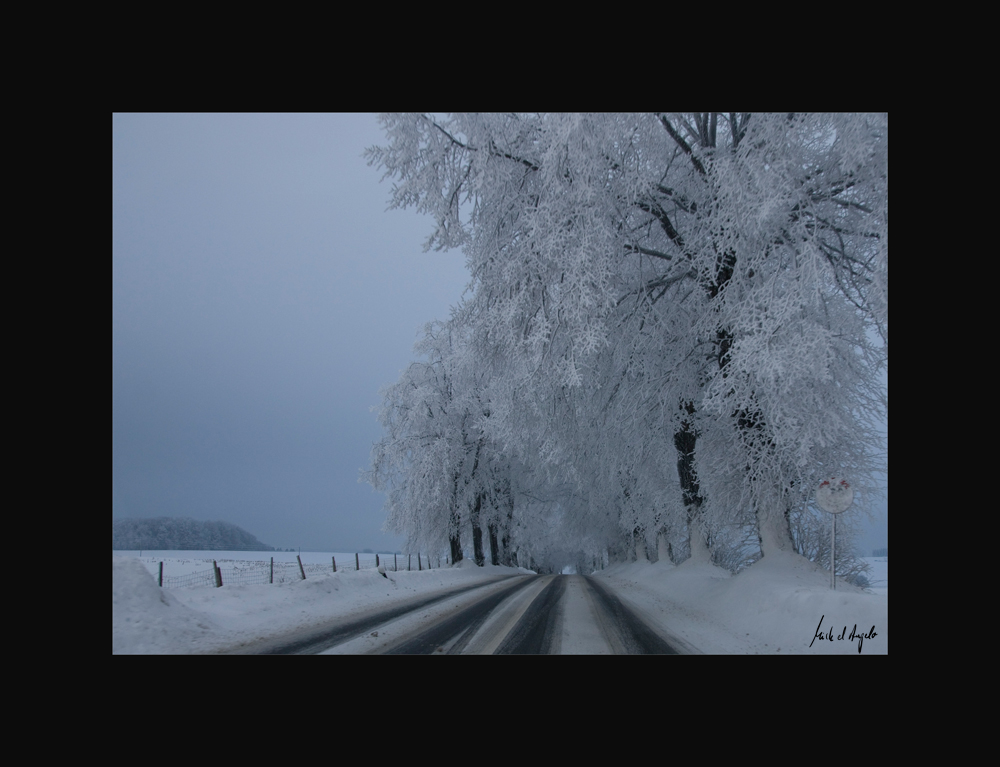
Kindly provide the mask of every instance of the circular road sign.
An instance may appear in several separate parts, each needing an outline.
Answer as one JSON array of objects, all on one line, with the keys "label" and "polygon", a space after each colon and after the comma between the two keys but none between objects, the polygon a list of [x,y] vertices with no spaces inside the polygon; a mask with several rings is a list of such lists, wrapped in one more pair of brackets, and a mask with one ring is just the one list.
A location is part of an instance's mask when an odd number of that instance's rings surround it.
[{"label": "circular road sign", "polygon": [[854,493],[850,486],[845,480],[838,477],[833,477],[821,482],[816,492],[816,502],[824,510],[830,513],[837,514],[847,510],[852,505]]}]

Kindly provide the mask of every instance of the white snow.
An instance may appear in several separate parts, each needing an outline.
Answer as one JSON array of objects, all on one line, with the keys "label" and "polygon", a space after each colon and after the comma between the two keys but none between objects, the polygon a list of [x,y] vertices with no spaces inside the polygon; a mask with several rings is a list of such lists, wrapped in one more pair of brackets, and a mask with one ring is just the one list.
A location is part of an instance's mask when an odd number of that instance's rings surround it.
[{"label": "white snow", "polygon": [[[404,603],[410,599],[525,570],[489,566],[479,569],[466,559],[460,566],[410,572],[389,570],[386,578],[372,569],[354,571],[354,554],[302,553],[307,578],[271,584],[161,589],[154,578],[161,560],[168,576],[209,569],[213,558],[223,567],[241,558],[249,565],[272,556],[249,552],[143,552],[143,558],[113,553],[112,654],[183,654],[234,651],[261,640]],[[594,574],[610,586],[620,598],[689,650],[707,653],[858,654],[859,641],[848,639],[852,631],[865,634],[860,654],[887,654],[887,558],[869,559],[873,567],[873,588],[862,590],[838,581],[836,592],[830,589],[829,572],[798,557],[771,555],[736,576],[709,565],[638,562],[614,566]],[[833,631],[833,639],[813,639],[822,616],[821,632]],[[294,561],[295,555],[274,553],[275,558]],[[331,556],[337,556],[338,573],[332,573]],[[581,606],[568,602],[567,616]]]},{"label": "white snow", "polygon": [[[779,553],[769,555],[735,576],[712,565],[687,562],[681,565],[637,563],[613,566],[596,575],[614,588],[618,596],[664,632],[700,652],[715,654],[858,654],[859,643],[863,654],[888,654],[887,629],[888,604],[887,558],[870,558],[873,588],[862,590],[838,579],[836,590],[831,589],[829,572],[801,557]],[[825,633],[833,629],[833,641],[815,638],[818,627]],[[863,632],[864,640],[849,638]]]}]

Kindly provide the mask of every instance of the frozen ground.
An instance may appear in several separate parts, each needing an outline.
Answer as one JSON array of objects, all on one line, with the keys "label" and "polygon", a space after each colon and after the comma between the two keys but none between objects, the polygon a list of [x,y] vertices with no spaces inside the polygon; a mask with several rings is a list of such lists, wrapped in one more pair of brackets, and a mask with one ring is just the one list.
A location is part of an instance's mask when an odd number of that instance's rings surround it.
[{"label": "frozen ground", "polygon": [[[302,553],[308,579],[292,579],[272,584],[162,589],[157,584],[158,562],[164,561],[164,575],[182,575],[211,569],[213,558],[224,568],[240,561],[247,567],[263,561],[264,552],[144,552],[141,558],[113,551],[113,653],[197,653],[233,650],[267,637],[305,629],[338,618],[350,618],[375,608],[391,607],[419,595],[464,586],[499,575],[518,573],[517,569],[492,567],[478,568],[465,561],[462,566],[387,573],[387,579],[373,569],[354,570],[354,554]],[[274,552],[275,561],[281,558],[295,562],[295,554]],[[338,572],[333,574],[331,556],[337,556]],[[350,561],[350,569],[343,568],[342,562]]]},{"label": "frozen ground", "polygon": [[[788,555],[769,555],[735,577],[715,566],[687,562],[681,565],[638,563],[614,566],[596,575],[614,587],[618,596],[666,633],[707,654],[858,654],[859,644],[862,654],[887,654],[888,592],[887,557],[866,559],[872,565],[871,588],[864,591],[838,580],[837,590],[831,590],[829,572],[801,558]],[[833,640],[815,638],[818,627],[825,635],[833,629]]]},{"label": "frozen ground", "polygon": [[[173,589],[160,589],[154,577],[162,560],[166,576],[208,570],[215,558],[223,568],[232,562],[268,561],[271,552],[142,552],[113,552],[112,653],[210,653],[236,649],[267,637],[401,603],[420,595],[467,585],[499,575],[526,572],[512,568],[476,567],[467,560],[456,567],[406,572],[389,572],[386,579],[372,569],[353,571],[354,554],[302,553],[308,579],[291,579],[274,584]],[[860,654],[887,654],[887,558],[871,559],[873,588],[864,591],[839,582],[837,592],[830,589],[828,572],[798,558],[767,557],[736,577],[710,565],[637,563],[614,566],[596,574],[624,600],[664,632],[692,648],[706,653],[858,654],[859,640],[849,638],[856,625],[855,635],[865,632]],[[276,561],[296,561],[293,553],[274,552]],[[824,634],[833,629],[833,639],[814,639],[818,625]],[[337,556],[338,572],[333,574],[331,556]]]}]

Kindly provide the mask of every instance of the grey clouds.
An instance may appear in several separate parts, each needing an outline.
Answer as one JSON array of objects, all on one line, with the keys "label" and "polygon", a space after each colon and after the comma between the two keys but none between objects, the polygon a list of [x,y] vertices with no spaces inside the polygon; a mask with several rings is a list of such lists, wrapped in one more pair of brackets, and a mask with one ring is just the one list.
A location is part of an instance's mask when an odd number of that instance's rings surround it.
[{"label": "grey clouds", "polygon": [[461,253],[421,252],[430,224],[410,211],[385,211],[388,189],[360,155],[366,147],[384,140],[374,115],[114,115],[113,124],[112,429],[112,517],[185,516],[236,523],[272,546],[317,549],[398,548],[402,541],[380,533],[382,497],[356,479],[380,430],[370,407],[379,403],[378,388],[394,381],[412,358],[411,346],[424,322],[446,318],[468,281]]}]

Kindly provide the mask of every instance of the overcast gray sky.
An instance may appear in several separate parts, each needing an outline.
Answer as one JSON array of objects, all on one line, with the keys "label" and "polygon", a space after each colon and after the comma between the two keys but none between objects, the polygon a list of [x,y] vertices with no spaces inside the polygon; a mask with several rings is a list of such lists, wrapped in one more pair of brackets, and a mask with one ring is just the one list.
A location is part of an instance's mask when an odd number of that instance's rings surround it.
[{"label": "overcast gray sky", "polygon": [[322,550],[397,549],[403,541],[382,533],[382,496],[356,480],[381,432],[373,412],[380,387],[393,382],[413,358],[412,345],[424,322],[448,317],[468,281],[462,254],[421,251],[430,223],[410,211],[385,211],[390,188],[360,156],[366,147],[386,141],[374,115],[114,115],[113,126],[112,484],[114,517],[180,516],[234,522],[272,546]]},{"label": "overcast gray sky", "polygon": [[[393,382],[413,358],[412,345],[425,322],[446,319],[468,281],[462,254],[421,251],[431,223],[411,211],[385,211],[390,185],[360,157],[366,147],[386,141],[374,115],[113,115],[113,321],[112,340],[113,517],[183,516],[236,523],[272,546],[322,550],[398,549],[403,540],[381,533],[383,497],[356,480],[381,432],[370,407],[379,403],[378,388]],[[887,503],[878,510],[882,519],[862,536],[863,547],[887,545]]]}]

